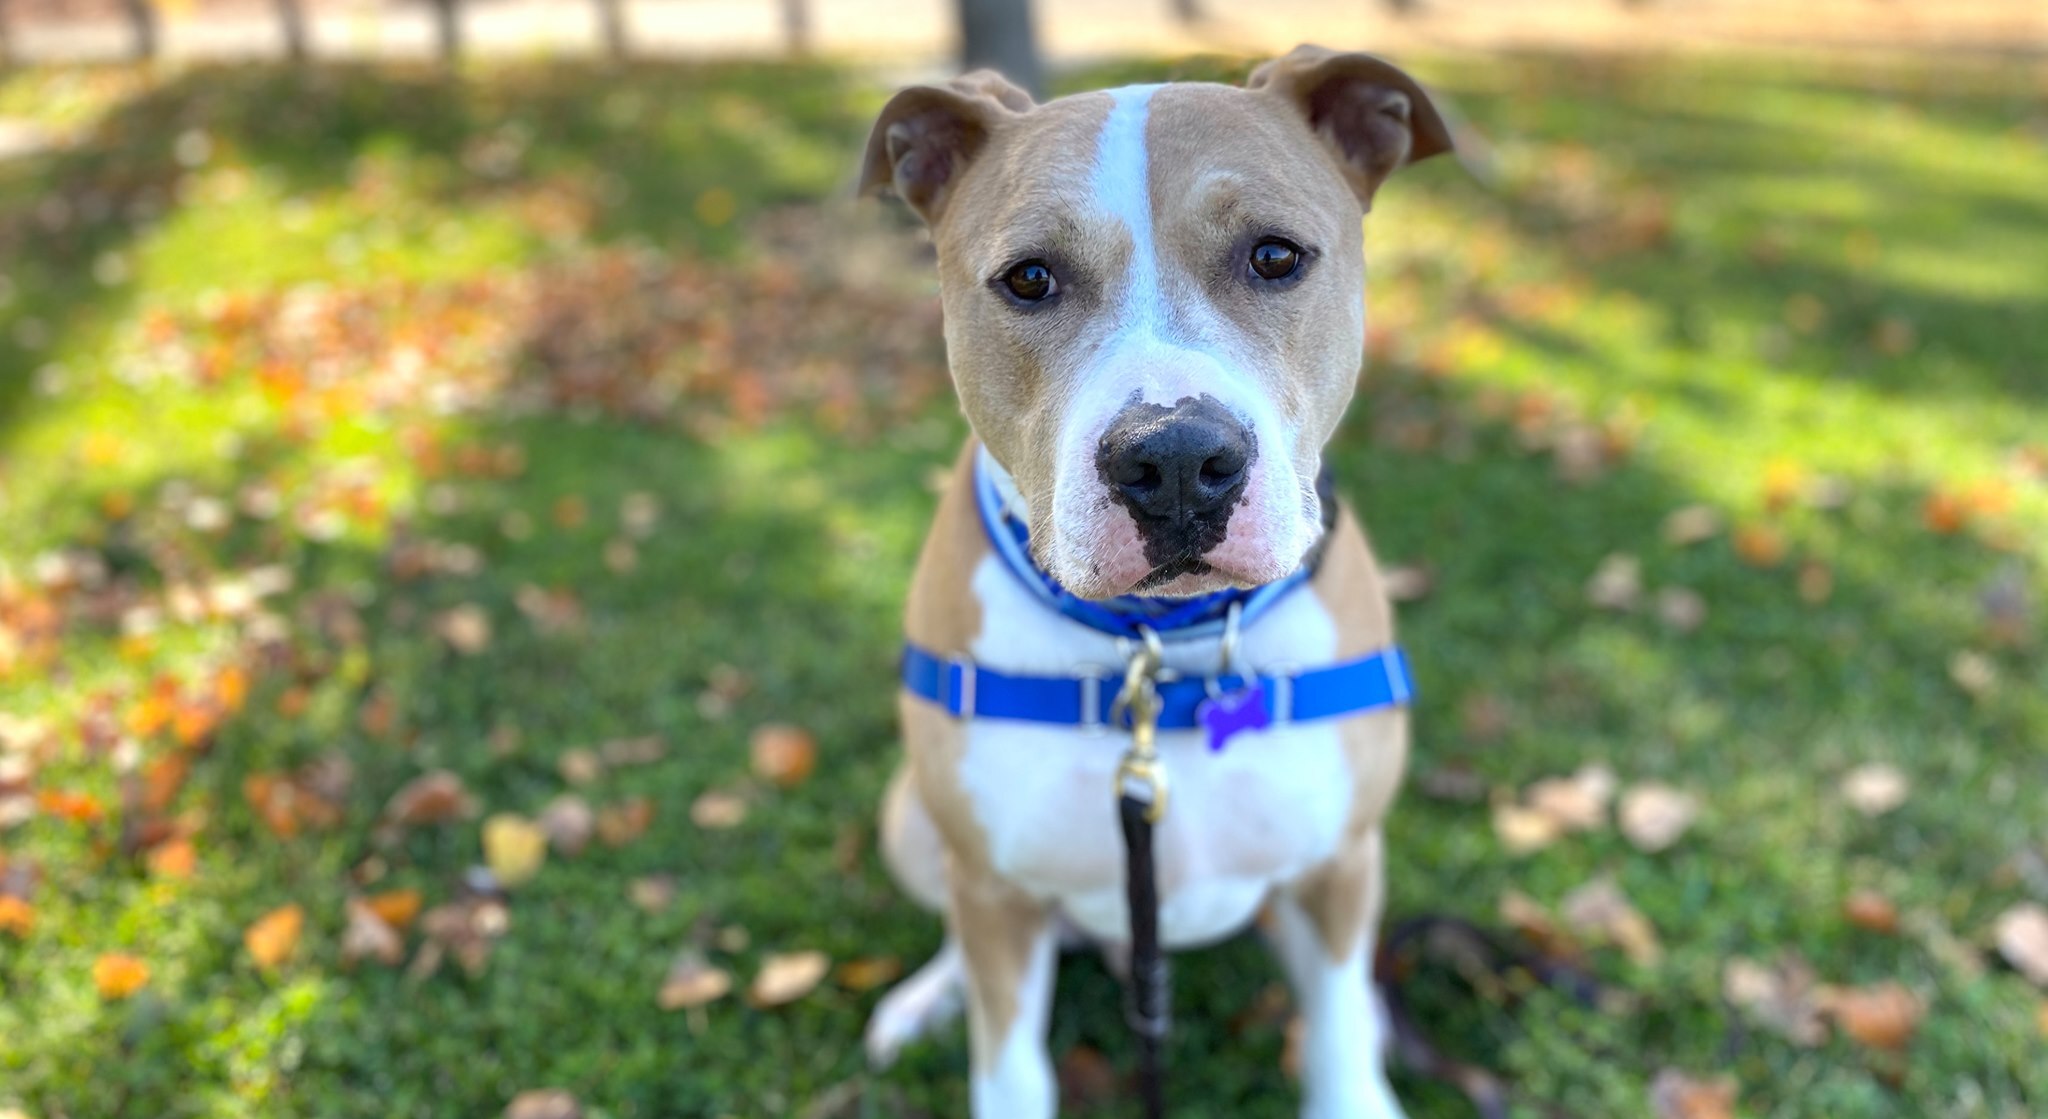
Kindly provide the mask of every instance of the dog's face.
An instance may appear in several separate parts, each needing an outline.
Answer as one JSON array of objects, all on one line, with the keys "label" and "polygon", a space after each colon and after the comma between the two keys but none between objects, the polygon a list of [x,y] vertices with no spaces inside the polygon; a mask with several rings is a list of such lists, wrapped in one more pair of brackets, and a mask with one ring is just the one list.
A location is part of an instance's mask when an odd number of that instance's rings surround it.
[{"label": "dog's face", "polygon": [[1365,336],[1360,217],[1377,185],[1399,165],[1448,149],[1445,126],[1417,84],[1380,59],[1303,48],[1258,70],[1244,89],[1202,83],[1141,87],[1066,97],[1041,106],[990,73],[902,92],[886,107],[870,141],[864,186],[890,185],[930,223],[937,249],[951,369],[968,419],[1029,507],[1035,558],[1072,593],[1095,599],[1136,592],[1172,596],[1267,583],[1293,572],[1321,534],[1320,457],[1353,392]]}]

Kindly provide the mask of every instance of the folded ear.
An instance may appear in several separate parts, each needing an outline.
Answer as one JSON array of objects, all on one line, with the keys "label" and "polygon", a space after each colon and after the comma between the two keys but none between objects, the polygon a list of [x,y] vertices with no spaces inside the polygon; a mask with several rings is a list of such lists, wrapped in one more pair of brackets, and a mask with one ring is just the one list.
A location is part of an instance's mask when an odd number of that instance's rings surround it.
[{"label": "folded ear", "polygon": [[863,195],[888,186],[929,224],[936,224],[962,173],[986,142],[992,127],[1002,119],[1029,111],[1035,106],[1028,94],[993,71],[982,69],[940,85],[911,87],[896,94],[884,108],[869,137],[860,186]]},{"label": "folded ear", "polygon": [[1331,151],[1360,200],[1368,210],[1377,187],[1399,167],[1451,150],[1453,145],[1447,124],[1419,83],[1391,63],[1372,55],[1304,45],[1257,68],[1246,83],[1248,89],[1268,91],[1289,101]]}]

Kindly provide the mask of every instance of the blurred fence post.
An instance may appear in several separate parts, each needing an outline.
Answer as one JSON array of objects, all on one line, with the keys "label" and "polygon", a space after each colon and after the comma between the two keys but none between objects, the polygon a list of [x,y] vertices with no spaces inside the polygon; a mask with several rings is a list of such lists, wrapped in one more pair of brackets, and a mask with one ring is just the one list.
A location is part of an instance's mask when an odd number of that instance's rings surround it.
[{"label": "blurred fence post", "polygon": [[606,54],[613,59],[623,59],[628,55],[630,47],[625,8],[625,0],[596,0],[601,36]]},{"label": "blurred fence post", "polygon": [[149,60],[154,58],[158,51],[158,26],[156,13],[150,0],[123,0],[123,6],[130,21],[133,33],[133,57],[138,60]]},{"label": "blurred fence post", "polygon": [[303,62],[309,55],[307,26],[305,14],[300,5],[300,0],[273,0],[277,13],[287,58],[293,62]]},{"label": "blurred fence post", "polygon": [[810,47],[811,25],[809,0],[781,0],[781,10],[786,49],[791,55],[802,55],[807,53]]},{"label": "blurred fence post", "polygon": [[460,18],[459,0],[430,0],[435,14],[440,59],[445,63],[451,64],[459,59],[462,48],[462,32]]},{"label": "blurred fence post", "polygon": [[963,69],[994,68],[1038,98],[1044,94],[1043,73],[1036,40],[1029,0],[957,0]]}]

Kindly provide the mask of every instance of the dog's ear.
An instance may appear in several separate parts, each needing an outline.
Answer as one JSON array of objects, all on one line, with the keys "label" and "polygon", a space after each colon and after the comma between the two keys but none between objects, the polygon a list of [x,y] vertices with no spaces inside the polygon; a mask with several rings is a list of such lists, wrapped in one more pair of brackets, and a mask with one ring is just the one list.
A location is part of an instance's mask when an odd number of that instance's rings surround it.
[{"label": "dog's ear", "polygon": [[896,94],[883,109],[868,140],[860,187],[862,195],[888,186],[929,224],[936,224],[962,173],[985,144],[992,128],[1003,118],[1027,112],[1035,106],[1029,95],[992,70],[979,70],[940,85],[914,86]]},{"label": "dog's ear", "polygon": [[1453,149],[1449,127],[1420,84],[1391,63],[1372,55],[1304,45],[1257,68],[1246,83],[1248,89],[1269,92],[1287,100],[1331,151],[1362,204],[1369,210],[1373,194],[1386,178],[1403,166]]}]

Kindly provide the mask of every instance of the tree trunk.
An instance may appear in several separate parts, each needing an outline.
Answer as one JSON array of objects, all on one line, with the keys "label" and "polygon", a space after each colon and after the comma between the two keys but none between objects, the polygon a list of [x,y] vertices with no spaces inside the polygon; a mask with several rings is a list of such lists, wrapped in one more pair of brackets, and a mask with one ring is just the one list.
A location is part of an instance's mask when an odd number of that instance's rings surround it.
[{"label": "tree trunk", "polygon": [[287,58],[295,63],[304,61],[309,57],[308,34],[306,19],[300,0],[273,0],[281,30],[284,48]]},{"label": "tree trunk", "polygon": [[133,53],[136,60],[149,60],[155,58],[158,52],[158,31],[157,16],[150,0],[123,0],[133,31]]},{"label": "tree trunk", "polygon": [[596,0],[603,46],[607,56],[617,61],[626,58],[629,53],[629,37],[624,4],[626,0]]},{"label": "tree trunk", "polygon": [[810,50],[811,28],[810,7],[809,0],[781,0],[782,19],[786,48],[789,54],[800,56],[806,54]]},{"label": "tree trunk", "polygon": [[452,64],[459,59],[462,51],[462,31],[460,17],[459,0],[432,0],[435,16],[440,57],[444,63]]},{"label": "tree trunk", "polygon": [[1029,0],[957,0],[963,69],[993,68],[1038,98],[1044,94],[1043,72],[1037,45]]}]

